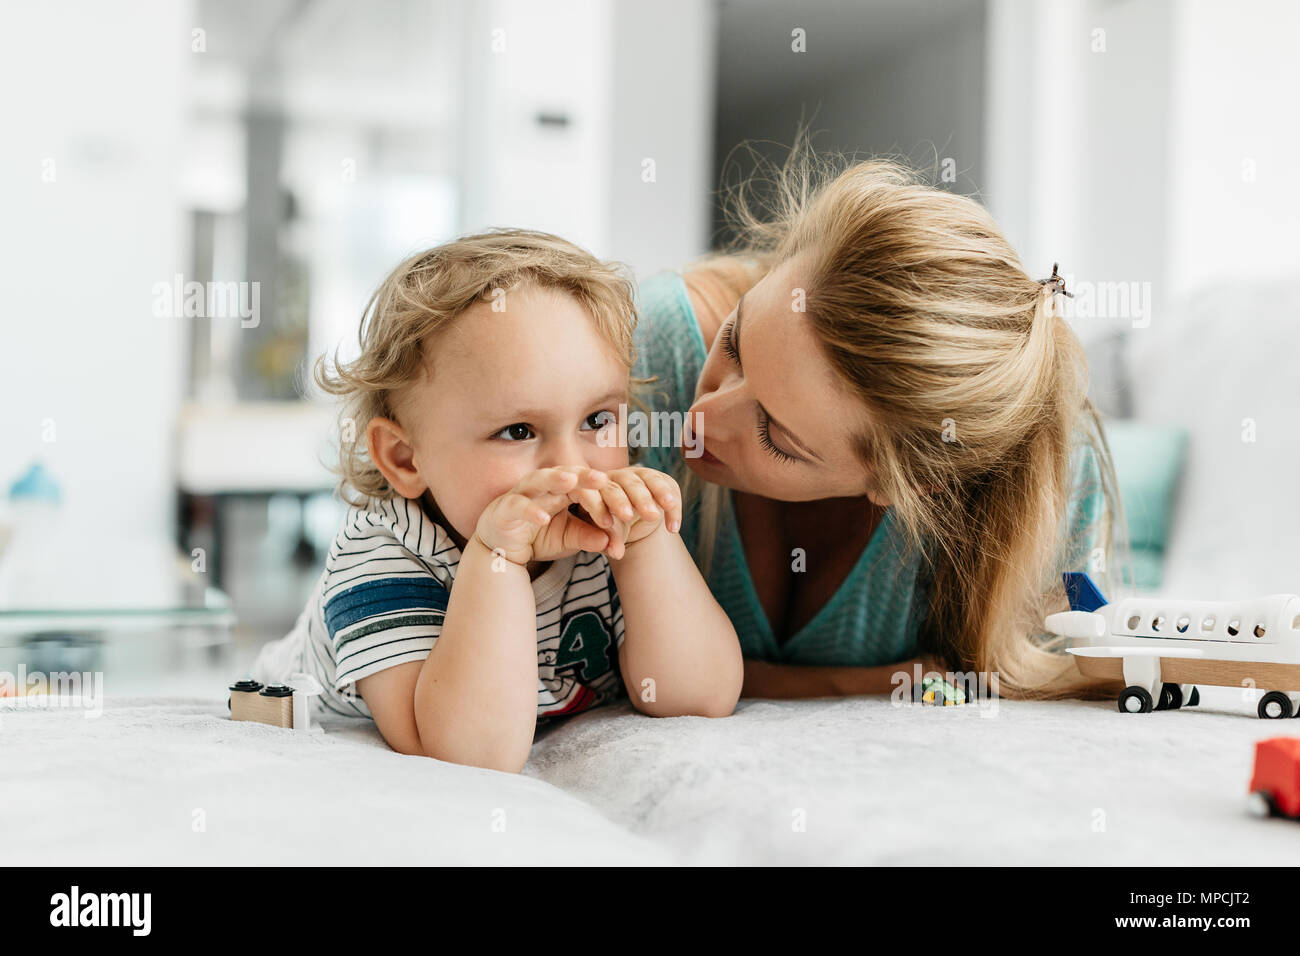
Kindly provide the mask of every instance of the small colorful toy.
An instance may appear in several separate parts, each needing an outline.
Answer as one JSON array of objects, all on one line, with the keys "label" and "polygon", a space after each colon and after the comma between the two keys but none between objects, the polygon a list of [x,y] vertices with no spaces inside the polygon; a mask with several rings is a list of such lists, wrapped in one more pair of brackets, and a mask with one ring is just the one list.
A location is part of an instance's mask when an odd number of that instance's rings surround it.
[{"label": "small colorful toy", "polygon": [[963,691],[941,678],[928,677],[922,680],[920,700],[924,703],[929,704],[941,703],[945,706],[951,706],[966,703],[966,697]]},{"label": "small colorful toy", "polygon": [[251,679],[241,680],[229,686],[230,694],[228,705],[232,720],[261,722],[272,726],[311,732],[309,697],[323,692],[319,682],[309,674],[296,673],[289,676],[287,683],[266,685]]},{"label": "small colorful toy", "polygon": [[1143,713],[1198,703],[1196,685],[1248,687],[1261,691],[1257,711],[1260,718],[1275,719],[1300,715],[1300,595],[1280,594],[1239,602],[1216,602],[1137,597],[1109,605],[1086,573],[1064,574],[1071,610],[1047,616],[1048,631],[1085,642],[1069,648],[1082,675],[1123,681],[1126,685],[1117,702],[1123,713]]},{"label": "small colorful toy", "polygon": [[1300,738],[1278,737],[1257,742],[1254,769],[1248,796],[1248,809],[1257,816],[1285,816],[1300,819]]}]

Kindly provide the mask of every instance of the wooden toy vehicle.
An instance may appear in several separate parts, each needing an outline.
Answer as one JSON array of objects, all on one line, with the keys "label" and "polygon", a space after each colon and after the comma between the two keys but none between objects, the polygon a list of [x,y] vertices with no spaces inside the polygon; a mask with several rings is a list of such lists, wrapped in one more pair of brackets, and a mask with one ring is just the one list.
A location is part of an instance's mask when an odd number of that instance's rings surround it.
[{"label": "wooden toy vehicle", "polygon": [[1253,687],[1262,692],[1257,711],[1261,718],[1274,719],[1300,715],[1300,596],[1287,593],[1238,602],[1212,602],[1139,597],[1108,604],[1085,573],[1065,574],[1071,610],[1048,616],[1045,623],[1050,632],[1078,639],[1084,643],[1069,648],[1082,675],[1122,681],[1127,685],[1118,698],[1119,710],[1128,713],[1142,713],[1195,703],[1195,685]]},{"label": "wooden toy vehicle", "polygon": [[287,683],[264,685],[255,680],[245,679],[230,685],[228,704],[232,720],[257,722],[279,727],[304,731],[313,731],[310,715],[309,697],[322,693],[321,685],[311,675],[299,672],[290,676]]},{"label": "wooden toy vehicle", "polygon": [[1300,818],[1300,738],[1278,737],[1257,742],[1253,776],[1249,787],[1248,806],[1252,813],[1261,816],[1277,815]]}]

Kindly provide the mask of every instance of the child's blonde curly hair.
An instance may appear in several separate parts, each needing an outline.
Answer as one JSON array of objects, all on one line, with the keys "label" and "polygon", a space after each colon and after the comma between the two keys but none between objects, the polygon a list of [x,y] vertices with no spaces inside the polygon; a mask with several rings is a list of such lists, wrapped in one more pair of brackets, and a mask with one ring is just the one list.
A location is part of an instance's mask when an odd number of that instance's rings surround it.
[{"label": "child's blonde curly hair", "polygon": [[[359,508],[396,494],[371,458],[363,436],[369,422],[376,417],[393,417],[395,400],[401,391],[418,381],[427,356],[423,348],[431,335],[447,328],[472,305],[527,285],[567,292],[590,312],[598,329],[630,371],[635,361],[634,333],[636,322],[633,283],[620,264],[602,261],[570,242],[552,234],[532,230],[504,229],[466,236],[408,257],[387,276],[366,305],[358,333],[360,356],[340,364],[337,349],[332,359],[322,354],[314,365],[314,379],[322,390],[341,399],[338,492],[343,500]],[[630,400],[638,409],[644,404],[632,393]],[[644,382],[631,380],[633,389]]]}]

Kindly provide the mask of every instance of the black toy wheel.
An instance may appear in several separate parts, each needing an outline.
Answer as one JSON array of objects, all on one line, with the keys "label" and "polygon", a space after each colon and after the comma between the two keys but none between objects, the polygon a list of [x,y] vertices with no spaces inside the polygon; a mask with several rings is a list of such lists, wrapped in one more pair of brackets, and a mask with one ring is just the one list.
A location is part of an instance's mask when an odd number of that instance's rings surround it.
[{"label": "black toy wheel", "polygon": [[1174,683],[1163,683],[1161,690],[1159,702],[1155,706],[1155,710],[1171,710],[1180,708],[1183,703],[1183,698],[1181,687]]},{"label": "black toy wheel", "polygon": [[1279,691],[1272,691],[1267,693],[1260,699],[1258,707],[1258,716],[1262,719],[1279,719],[1292,717],[1293,709],[1289,696]]},{"label": "black toy wheel", "polygon": [[1278,816],[1279,812],[1275,802],[1270,794],[1262,790],[1256,790],[1247,795],[1247,809],[1252,815],[1263,818]]},{"label": "black toy wheel", "polygon": [[1151,695],[1145,688],[1134,685],[1125,688],[1118,698],[1118,708],[1123,713],[1147,713],[1153,711],[1153,701]]}]

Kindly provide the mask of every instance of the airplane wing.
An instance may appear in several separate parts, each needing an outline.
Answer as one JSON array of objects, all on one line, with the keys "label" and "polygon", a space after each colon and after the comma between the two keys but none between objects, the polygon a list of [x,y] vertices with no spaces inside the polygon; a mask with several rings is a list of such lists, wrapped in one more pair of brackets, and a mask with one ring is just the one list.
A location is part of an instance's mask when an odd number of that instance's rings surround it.
[{"label": "airplane wing", "polygon": [[1180,649],[1168,648],[1118,646],[1105,646],[1101,647],[1088,647],[1066,648],[1068,652],[1079,656],[1103,658],[1148,657],[1180,658],[1187,659],[1202,659],[1206,657],[1205,651],[1197,648]]}]

